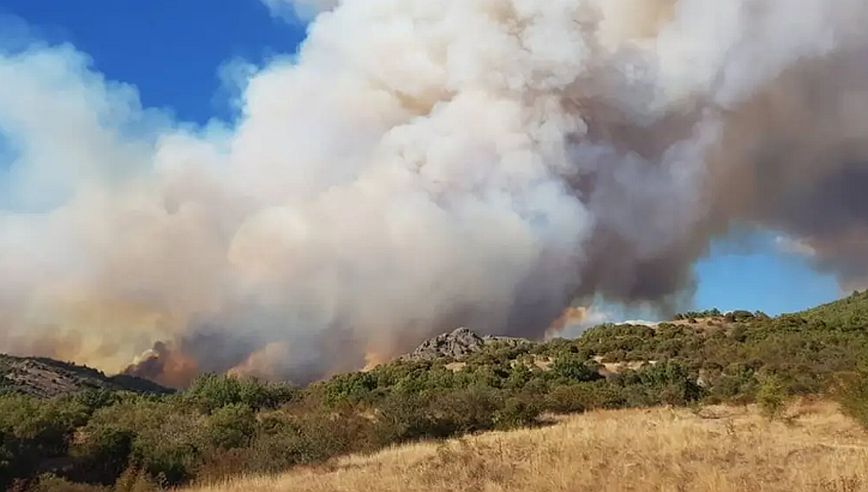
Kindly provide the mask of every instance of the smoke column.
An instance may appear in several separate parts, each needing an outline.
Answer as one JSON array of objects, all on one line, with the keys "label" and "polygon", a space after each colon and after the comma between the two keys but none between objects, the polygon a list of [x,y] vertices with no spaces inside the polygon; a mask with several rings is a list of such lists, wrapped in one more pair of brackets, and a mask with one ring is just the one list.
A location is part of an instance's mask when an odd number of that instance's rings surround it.
[{"label": "smoke column", "polygon": [[73,359],[116,372],[136,360],[133,372],[179,386],[199,371],[224,371],[304,382],[401,353],[424,337],[465,325],[486,333],[540,337],[574,300],[601,296],[614,301],[673,305],[691,293],[691,265],[706,252],[710,239],[743,225],[778,231],[811,256],[817,267],[836,273],[844,289],[868,285],[868,8],[864,0],[394,0],[295,1],[265,0],[276,14],[311,18],[308,37],[296,57],[277,58],[245,79],[238,120],[196,127],[140,105],[134,88],[104,79],[74,47],[32,44],[28,49],[0,53],[0,157],[11,161],[0,183],[0,350]]}]

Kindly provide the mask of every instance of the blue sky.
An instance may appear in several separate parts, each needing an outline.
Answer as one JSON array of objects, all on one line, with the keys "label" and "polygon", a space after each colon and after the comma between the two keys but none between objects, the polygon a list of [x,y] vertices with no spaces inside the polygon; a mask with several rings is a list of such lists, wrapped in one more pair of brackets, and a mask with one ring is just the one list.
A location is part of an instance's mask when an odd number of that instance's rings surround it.
[{"label": "blue sky", "polygon": [[134,84],[139,90],[144,106],[169,107],[179,119],[201,123],[213,116],[226,117],[230,109],[221,93],[220,67],[228,61],[239,58],[256,63],[275,55],[292,52],[306,34],[302,23],[294,25],[272,17],[266,6],[258,0],[235,0],[228,2],[205,0],[111,0],[73,1],[42,0],[1,0],[0,15],[19,17],[35,29],[38,37],[50,42],[69,42],[79,50],[93,57],[95,69],[110,79]]},{"label": "blue sky", "polygon": [[772,314],[797,311],[818,304],[831,301],[841,296],[835,276],[815,271],[805,256],[793,252],[781,251],[776,234],[753,232],[746,235],[741,234],[722,239],[713,244],[709,255],[694,267],[699,281],[694,301],[697,308],[706,309],[717,307],[723,310],[746,309],[757,309]]},{"label": "blue sky", "polygon": [[[292,53],[304,37],[305,29],[301,23],[292,24],[273,18],[260,0],[236,0],[228,3],[209,0],[97,0],[76,2],[53,0],[1,0],[0,15],[6,15],[6,25],[16,17],[24,20],[40,37],[50,42],[69,42],[93,58],[94,68],[112,79],[136,85],[144,106],[167,108],[181,120],[203,123],[213,117],[230,120],[233,114],[219,73],[228,61],[239,59],[259,63],[278,54]],[[694,308],[718,307],[725,310],[738,308],[757,309],[773,314],[797,310],[839,297],[838,287],[833,277],[814,271],[805,256],[781,250],[771,233],[745,233],[716,241],[707,257],[695,266],[698,282]],[[0,140],[0,154],[12,152]]]}]

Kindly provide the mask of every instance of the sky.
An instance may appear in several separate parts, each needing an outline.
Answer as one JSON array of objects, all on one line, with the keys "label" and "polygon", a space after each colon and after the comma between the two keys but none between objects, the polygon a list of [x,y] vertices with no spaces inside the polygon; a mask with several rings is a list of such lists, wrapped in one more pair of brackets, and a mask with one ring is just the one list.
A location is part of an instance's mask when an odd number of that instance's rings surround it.
[{"label": "sky", "polygon": [[[230,121],[233,117],[231,72],[245,62],[260,64],[274,57],[293,53],[306,34],[302,21],[290,22],[274,18],[260,0],[235,0],[231,2],[215,2],[211,0],[97,0],[82,2],[47,0],[1,0],[0,5],[0,29],[26,29],[50,43],[68,42],[92,58],[92,67],[111,80],[121,81],[137,87],[143,106],[166,109],[178,120],[202,124],[213,118]],[[716,241],[705,258],[695,265],[697,283],[694,304],[697,309],[716,307],[726,310],[741,308],[764,311],[770,314],[794,311],[834,299],[841,294],[833,276],[815,271],[806,255],[786,246],[786,240],[769,232],[742,232]],[[5,145],[0,131],[0,161],[6,161],[14,150]]]},{"label": "sky", "polygon": [[815,271],[805,256],[795,251],[788,251],[780,237],[770,233],[753,232],[746,235],[733,235],[715,242],[706,258],[702,259],[695,267],[698,283],[694,301],[696,308],[702,310],[716,307],[724,311],[739,309],[761,310],[769,314],[778,314],[797,311],[837,299],[840,295],[838,282],[833,275]]},{"label": "sky", "polygon": [[[180,120],[202,123],[215,116],[225,118],[231,116],[231,107],[224,91],[222,69],[236,59],[259,64],[271,57],[293,52],[306,33],[302,22],[293,23],[272,17],[267,7],[259,0],[233,0],[229,2],[215,2],[211,0],[100,0],[81,2],[49,0],[1,0],[0,14],[22,19],[39,38],[51,43],[67,42],[93,58],[93,67],[110,79],[132,84],[137,87],[144,106],[170,109]],[[15,21],[7,18],[5,28]]]}]

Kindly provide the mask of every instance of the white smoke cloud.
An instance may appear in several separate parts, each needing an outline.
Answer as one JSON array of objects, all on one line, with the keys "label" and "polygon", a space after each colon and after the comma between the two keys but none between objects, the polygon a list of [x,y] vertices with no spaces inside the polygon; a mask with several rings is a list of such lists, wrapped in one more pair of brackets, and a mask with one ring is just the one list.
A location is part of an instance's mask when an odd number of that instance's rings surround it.
[{"label": "white smoke cloud", "polygon": [[341,3],[271,1],[267,4],[333,10],[313,21],[296,61],[278,60],[249,73],[240,100],[242,115],[234,125],[192,128],[140,107],[132,87],[105,81],[82,54],[65,45],[0,55],[0,130],[19,151],[5,178],[0,235],[0,349],[68,356],[115,371],[158,340],[198,368],[310,379],[334,370],[358,368],[373,354],[393,355],[428,335],[463,325],[490,332],[539,336],[575,297],[603,295],[616,300],[666,302],[689,291],[691,264],[731,224],[747,220],[801,237],[823,237],[830,243],[817,253],[833,270],[855,258],[836,237],[858,238],[868,209],[856,200],[835,230],[815,231],[788,214],[797,192],[833,183],[846,162],[868,162],[868,151],[852,140],[868,131],[868,118],[827,108],[809,123],[810,95],[820,91],[825,101],[868,101],[868,74],[837,68],[868,53],[863,28],[868,8],[857,0],[804,0],[796,10],[790,1],[629,0],[345,0]]},{"label": "white smoke cloud", "polygon": [[778,250],[786,254],[811,258],[815,256],[818,252],[812,246],[803,240],[785,235],[779,235],[775,237],[774,242]]},{"label": "white smoke cloud", "polygon": [[330,10],[338,4],[340,0],[261,0],[268,7],[272,14],[280,17],[289,18],[311,19],[321,12]]}]

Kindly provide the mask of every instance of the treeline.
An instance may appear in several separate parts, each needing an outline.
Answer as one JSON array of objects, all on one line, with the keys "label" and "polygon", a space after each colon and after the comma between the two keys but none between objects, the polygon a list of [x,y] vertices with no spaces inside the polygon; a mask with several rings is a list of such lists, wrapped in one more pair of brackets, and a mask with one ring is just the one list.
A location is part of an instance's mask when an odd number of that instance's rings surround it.
[{"label": "treeline", "polygon": [[515,346],[494,344],[455,365],[453,360],[397,361],[370,371],[341,375],[303,389],[215,375],[202,376],[186,391],[172,396],[152,397],[96,391],[47,401],[9,394],[0,398],[0,486],[23,490],[145,490],[180,485],[194,480],[209,481],[240,473],[277,472],[299,464],[317,463],[340,454],[375,450],[393,444],[422,439],[442,438],[492,429],[507,429],[538,424],[542,412],[579,412],[592,409],[695,404],[709,402],[761,402],[771,407],[795,395],[825,395],[839,398],[849,413],[868,425],[868,293],[800,314],[774,318],[753,314],[731,323],[724,315],[702,323],[671,323],[652,328],[645,326],[605,325],[592,329],[578,339]]}]

